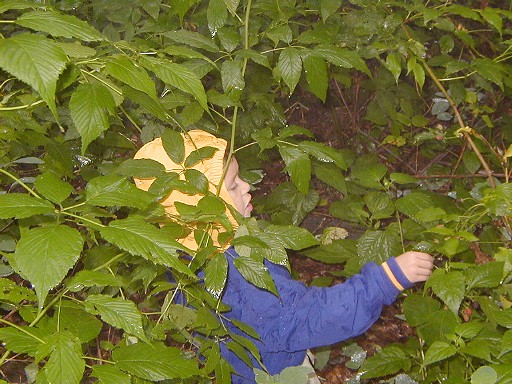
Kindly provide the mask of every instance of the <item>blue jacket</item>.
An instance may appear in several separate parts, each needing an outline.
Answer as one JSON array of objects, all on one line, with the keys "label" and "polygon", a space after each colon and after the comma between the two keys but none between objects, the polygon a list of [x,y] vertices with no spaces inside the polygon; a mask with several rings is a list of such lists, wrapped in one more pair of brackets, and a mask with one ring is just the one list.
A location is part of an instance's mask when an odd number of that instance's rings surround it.
[{"label": "blue jacket", "polygon": [[[394,258],[379,266],[373,263],[366,264],[360,272],[341,284],[325,288],[305,286],[302,282],[293,279],[285,267],[264,261],[275,282],[279,297],[246,281],[233,265],[233,259],[239,256],[232,246],[226,252],[229,265],[227,281],[222,301],[231,306],[231,311],[225,313],[226,317],[244,322],[252,326],[260,334],[261,340],[252,340],[260,351],[263,363],[270,374],[277,374],[287,367],[301,365],[305,357],[307,349],[333,344],[364,333],[379,318],[383,305],[388,305],[394,302],[401,288],[408,288],[412,285],[404,275]],[[224,357],[238,373],[232,375],[232,383],[237,384],[256,383],[253,370],[222,344],[221,350]],[[243,334],[238,328],[226,322],[227,327],[234,333]],[[255,367],[260,366],[254,361]]]}]

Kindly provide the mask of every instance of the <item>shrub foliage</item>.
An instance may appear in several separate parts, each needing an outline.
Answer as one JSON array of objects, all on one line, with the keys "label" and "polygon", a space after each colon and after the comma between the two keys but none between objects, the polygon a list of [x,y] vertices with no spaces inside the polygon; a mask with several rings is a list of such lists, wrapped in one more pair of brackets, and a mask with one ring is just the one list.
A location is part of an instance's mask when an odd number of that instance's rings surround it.
[{"label": "shrub foliage", "polygon": [[[235,244],[241,255],[236,267],[253,284],[273,292],[274,286],[262,263],[264,259],[288,266],[287,248],[326,263],[345,263],[344,275],[354,273],[364,262],[382,260],[408,249],[421,249],[436,254],[436,271],[422,289],[406,296],[402,312],[417,333],[405,344],[387,346],[360,366],[362,378],[460,383],[512,383],[512,345],[511,242],[512,189],[509,183],[512,134],[508,97],[511,91],[512,10],[502,1],[336,0],[134,0],[129,2],[117,0],[0,0],[0,273],[2,365],[17,359],[29,362],[25,371],[32,383],[78,383],[88,379],[108,383],[180,382],[185,383],[230,382],[230,366],[220,358],[218,341],[228,339],[228,347],[243,359],[260,358],[250,339],[227,332],[220,299],[227,272],[226,256],[207,237],[213,222],[226,225],[220,241]],[[268,220],[244,220],[236,232],[226,223],[223,202],[209,194],[202,175],[185,170],[209,153],[196,153],[185,159],[176,132],[195,126],[231,140],[247,179],[257,182],[262,161],[279,155],[290,178],[255,206]],[[340,151],[316,140],[307,128],[287,124],[284,108],[287,96],[309,93],[323,102],[354,104],[365,99],[363,109],[341,130],[371,125],[369,142]],[[341,192],[344,198],[329,205],[330,214],[365,230],[359,239],[334,239],[327,231],[320,240],[298,225],[321,201],[313,179]],[[162,135],[168,153],[184,165],[184,177],[166,171],[156,162],[130,159],[140,144]],[[391,158],[399,158],[413,148],[429,165],[415,174],[391,170],[376,157],[372,142],[387,147]],[[164,225],[159,199],[174,189],[204,195],[198,207],[184,207]],[[198,252],[184,249],[178,241],[193,223],[197,226]],[[260,382],[301,382],[301,371],[272,377],[258,371]],[[157,177],[149,193],[136,189],[132,177]],[[258,337],[246,324],[235,324],[246,336]],[[190,306],[181,306],[173,299],[186,294]],[[204,284],[195,276],[198,269],[205,272]]]}]

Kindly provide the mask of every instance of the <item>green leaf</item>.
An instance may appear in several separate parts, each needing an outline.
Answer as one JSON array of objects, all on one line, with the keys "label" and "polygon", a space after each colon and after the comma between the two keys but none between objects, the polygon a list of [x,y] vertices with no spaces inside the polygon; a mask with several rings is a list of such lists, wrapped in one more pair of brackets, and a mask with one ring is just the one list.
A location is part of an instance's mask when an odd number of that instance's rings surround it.
[{"label": "green leaf", "polygon": [[312,368],[305,366],[289,366],[284,369],[278,376],[278,382],[281,383],[308,384],[309,380],[308,374],[314,372]]},{"label": "green leaf", "polygon": [[160,176],[164,174],[166,170],[164,165],[156,160],[143,158],[139,159],[129,159],[124,160],[115,171],[118,174],[127,177],[127,176],[139,178],[154,178]]},{"label": "green leaf", "polygon": [[372,215],[372,218],[376,220],[391,217],[395,211],[394,205],[391,199],[388,194],[383,192],[374,191],[369,193],[364,196],[364,200],[369,210]]},{"label": "green leaf", "polygon": [[218,30],[223,27],[226,23],[228,15],[226,3],[222,0],[210,0],[208,3],[207,13],[208,27],[213,37],[216,33],[217,35]]},{"label": "green leaf", "polygon": [[328,185],[334,188],[342,193],[346,195],[347,193],[347,187],[344,172],[343,174],[342,170],[333,163],[313,163],[313,170],[316,177]]},{"label": "green leaf", "polygon": [[68,332],[58,332],[51,337],[49,341],[52,345],[53,350],[47,363],[45,364],[44,369],[49,382],[59,383],[80,384],[85,368],[85,361],[81,358],[82,352],[81,343],[77,337]]},{"label": "green leaf", "polygon": [[0,2],[0,13],[3,13],[8,10],[17,9],[35,8],[39,7],[42,8],[46,8],[46,4],[39,4],[32,2],[34,1],[14,0],[6,0]]},{"label": "green leaf", "polygon": [[320,13],[324,22],[332,15],[335,14],[340,7],[341,5],[339,1],[337,0],[321,0],[320,5]]},{"label": "green leaf", "polygon": [[35,30],[45,32],[55,37],[60,37],[75,38],[87,41],[97,41],[106,40],[106,37],[91,26],[86,22],[72,15],[66,15],[52,11],[35,11],[25,13],[16,19],[16,24],[21,26]]},{"label": "green leaf", "polygon": [[65,330],[78,337],[81,343],[86,343],[98,337],[102,328],[103,324],[98,318],[88,313],[81,309],[70,308],[62,306],[57,314],[50,318],[46,325],[56,331],[61,330]]},{"label": "green leaf", "polygon": [[380,190],[384,189],[381,183],[381,181],[387,172],[387,168],[382,164],[378,162],[372,155],[368,157],[364,157],[358,158],[351,168],[351,176],[354,182],[364,187]]},{"label": "green leaf", "polygon": [[186,170],[185,171],[185,178],[188,183],[194,187],[199,191],[201,191],[201,193],[206,194],[208,190],[208,180],[205,175],[201,172],[197,170],[193,169],[188,169]]},{"label": "green leaf", "polygon": [[279,56],[278,62],[276,67],[280,75],[289,88],[289,93],[292,94],[294,90],[300,79],[301,74],[302,70],[302,62],[300,54],[297,48],[290,47],[285,47],[281,52]]},{"label": "green leaf", "polygon": [[501,216],[508,216],[512,215],[512,183],[507,183],[505,184],[501,184],[497,186],[493,189],[488,189],[485,191],[481,201],[489,211],[492,215]]},{"label": "green leaf", "polygon": [[8,327],[4,327],[0,328],[0,339],[7,349],[13,352],[27,354],[35,357],[40,346],[46,343],[48,338],[50,335],[44,330],[37,328],[26,326],[18,326],[18,328]]},{"label": "green leaf", "polygon": [[465,290],[465,281],[464,276],[461,272],[455,271],[446,272],[445,270],[440,269],[436,269],[425,284],[425,288],[431,288],[435,295],[439,297],[448,307],[454,314],[457,314],[461,303],[464,298]]},{"label": "green leaf", "polygon": [[269,234],[274,237],[279,241],[283,243],[285,248],[288,248],[294,250],[298,250],[310,247],[318,244],[318,242],[313,235],[306,229],[294,226],[288,225],[270,225],[265,228],[265,233]]},{"label": "green leaf", "polygon": [[137,255],[154,262],[175,269],[188,275],[193,276],[192,272],[179,260],[176,252],[184,248],[176,241],[166,236],[165,232],[139,218],[130,218],[112,221],[108,227],[104,227],[100,229],[100,233],[107,241],[132,254]]},{"label": "green leaf", "polygon": [[498,379],[498,375],[496,371],[492,367],[488,366],[480,366],[471,376],[471,384],[492,384],[496,383]]},{"label": "green leaf", "polygon": [[410,358],[398,347],[393,346],[382,349],[382,351],[364,361],[360,372],[364,372],[362,377],[366,379],[376,378],[391,375],[403,370],[407,371],[411,365]]},{"label": "green leaf", "polygon": [[86,190],[86,203],[99,206],[125,206],[143,209],[147,207],[152,201],[151,195],[146,192],[139,189],[127,180],[124,176],[110,175],[106,176],[100,176],[93,179],[88,183]]},{"label": "green leaf", "polygon": [[415,177],[408,174],[400,173],[391,173],[390,176],[390,180],[395,183],[400,184],[413,184],[418,182],[418,181]]},{"label": "green leaf", "polygon": [[110,127],[109,116],[115,115],[115,101],[110,91],[102,83],[84,83],[79,85],[72,95],[69,104],[70,113],[74,123],[82,139],[82,155],[84,154],[89,144]]},{"label": "green leaf", "polygon": [[325,45],[319,45],[314,48],[315,54],[322,57],[326,60],[334,65],[339,66],[345,68],[354,68],[367,74],[371,76],[371,73],[364,60],[360,56],[357,52],[349,50],[345,48],[340,48],[335,46]]},{"label": "green leaf", "polygon": [[140,66],[136,66],[134,61],[125,57],[119,57],[115,58],[112,58],[106,65],[107,72],[117,79],[133,88],[142,92],[151,97],[153,99],[157,101],[155,85],[146,70]]},{"label": "green leaf", "polygon": [[458,349],[454,346],[445,342],[440,341],[436,341],[429,347],[425,354],[425,357],[423,363],[424,366],[438,362],[446,359],[456,354]]},{"label": "green leaf", "polygon": [[369,231],[360,237],[357,243],[357,248],[360,259],[360,266],[372,261],[379,264],[385,261],[391,257],[396,256],[402,253],[402,244],[398,235],[390,231]]},{"label": "green leaf", "polygon": [[208,159],[209,159],[214,156],[215,152],[219,149],[211,146],[206,146],[204,147],[199,148],[196,150],[192,151],[186,159],[184,164],[185,168],[189,168],[192,167],[201,161]]},{"label": "green leaf", "polygon": [[199,374],[196,361],[184,358],[180,349],[173,347],[167,347],[162,344],[151,344],[137,343],[124,347],[116,348],[113,352],[112,357],[118,367],[122,370],[146,380],[157,381],[168,379],[180,378],[184,379]]},{"label": "green leaf", "polygon": [[503,22],[500,9],[491,7],[487,7],[478,11],[480,12],[480,13],[482,17],[498,31],[500,35],[502,34]]},{"label": "green leaf", "polygon": [[125,373],[118,367],[113,365],[107,364],[95,364],[92,368],[91,376],[97,378],[101,384],[132,384],[131,376]]},{"label": "green leaf", "polygon": [[39,302],[39,306],[42,307],[49,290],[55,287],[63,280],[69,269],[73,267],[80,255],[84,244],[84,241],[80,233],[75,229],[65,225],[49,225],[42,227],[37,227],[23,232],[22,236],[18,243],[15,253],[16,264],[20,271],[21,275],[31,282],[36,291]]},{"label": "green leaf", "polygon": [[342,153],[334,148],[328,146],[323,143],[316,142],[312,141],[302,141],[298,144],[298,148],[302,150],[308,154],[314,157],[318,160],[324,162],[333,162],[340,168],[344,170],[347,169],[347,165]]},{"label": "green leaf", "polygon": [[73,291],[77,291],[83,289],[83,287],[90,287],[94,286],[103,287],[108,286],[117,287],[121,287],[125,285],[123,277],[119,276],[113,276],[110,274],[99,271],[83,270],[77,273],[70,279],[66,283],[67,287],[68,287]]},{"label": "green leaf", "polygon": [[392,73],[394,78],[397,83],[402,71],[401,57],[399,53],[395,52],[390,52],[392,53],[389,53],[384,64],[387,69]]},{"label": "green leaf", "polygon": [[19,34],[8,38],[0,40],[0,67],[27,84],[34,88],[48,105],[54,116],[58,118],[55,101],[55,93],[58,79],[60,75],[64,70],[68,62],[68,60],[62,49],[51,40],[40,35],[32,34]]},{"label": "green leaf", "polygon": [[328,86],[328,80],[327,66],[324,59],[320,57],[309,54],[310,55],[302,55],[302,63],[303,63],[307,81],[310,89],[318,98],[324,102],[326,101],[327,92]]},{"label": "green leaf", "polygon": [[36,296],[32,290],[26,287],[18,285],[13,281],[9,279],[4,278],[0,278],[0,301],[5,302],[7,301],[12,303],[17,304],[23,301],[33,301],[37,300]]},{"label": "green leaf", "polygon": [[55,210],[54,206],[46,200],[35,198],[29,195],[20,193],[11,193],[0,195],[0,218],[2,219],[15,218],[20,219],[39,214],[51,213]]},{"label": "green leaf", "polygon": [[422,296],[415,294],[411,294],[406,297],[403,303],[403,311],[408,323],[412,326],[415,327],[419,326],[428,322],[430,317],[434,314],[440,310],[440,303],[435,299],[428,296]]},{"label": "green leaf", "polygon": [[243,62],[240,60],[227,60],[222,63],[221,70],[221,76],[223,89],[225,93],[235,90],[236,91],[242,91],[245,87],[245,81],[242,75],[242,70]]},{"label": "green leaf", "polygon": [[483,264],[464,270],[464,274],[466,279],[467,290],[478,288],[494,288],[498,286],[501,282],[504,276],[504,262],[498,262],[497,261]]},{"label": "green leaf", "polygon": [[220,298],[224,288],[227,279],[228,267],[228,263],[225,255],[221,253],[218,253],[211,257],[206,266],[205,271],[205,286],[208,291],[217,298]]},{"label": "green leaf", "polygon": [[182,29],[182,30],[173,31],[164,33],[164,37],[165,36],[176,42],[191,46],[192,47],[205,50],[214,53],[219,51],[219,49],[215,43],[213,39],[208,39],[199,33],[186,30]]},{"label": "green leaf", "polygon": [[142,314],[138,309],[133,301],[120,298],[113,298],[109,296],[101,294],[89,295],[86,300],[86,310],[93,315],[99,314],[103,321],[115,327],[119,328],[132,335],[139,337],[141,340],[148,341],[147,337],[144,332],[143,325],[143,318]]},{"label": "green leaf", "polygon": [[502,63],[486,58],[479,58],[471,61],[471,67],[480,75],[487,80],[497,85],[503,90],[503,81],[506,71]]},{"label": "green leaf", "polygon": [[306,194],[308,193],[310,187],[311,171],[312,170],[311,161],[306,153],[296,147],[285,145],[279,145],[279,152],[285,162],[286,166],[284,170],[289,173],[293,183],[301,193]]},{"label": "green leaf", "polygon": [[172,130],[166,129],[162,134],[162,143],[165,150],[168,156],[177,164],[181,164],[185,157],[185,149],[183,135],[180,133]]},{"label": "green leaf", "polygon": [[204,87],[199,77],[189,69],[183,65],[166,61],[150,58],[146,58],[142,63],[165,83],[191,95],[196,99],[204,110],[208,111],[207,98]]},{"label": "green leaf", "polygon": [[233,260],[234,265],[246,280],[254,285],[259,288],[265,289],[277,295],[278,294],[273,280],[267,269],[263,263],[259,262],[247,257],[240,256]]},{"label": "green leaf", "polygon": [[34,184],[38,192],[48,199],[55,203],[60,203],[66,199],[73,191],[73,186],[67,182],[64,181],[60,178],[53,172],[47,172],[40,175],[35,180]]}]

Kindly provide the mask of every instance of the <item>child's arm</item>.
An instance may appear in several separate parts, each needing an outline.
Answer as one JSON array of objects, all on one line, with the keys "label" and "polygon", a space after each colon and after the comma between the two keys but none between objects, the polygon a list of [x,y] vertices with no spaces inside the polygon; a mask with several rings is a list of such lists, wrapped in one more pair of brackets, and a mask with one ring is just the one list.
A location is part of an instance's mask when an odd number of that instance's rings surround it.
[{"label": "child's arm", "polygon": [[433,261],[433,257],[426,253],[414,251],[409,251],[397,257],[396,261],[402,271],[408,280],[412,283],[426,281],[430,275],[434,266]]}]

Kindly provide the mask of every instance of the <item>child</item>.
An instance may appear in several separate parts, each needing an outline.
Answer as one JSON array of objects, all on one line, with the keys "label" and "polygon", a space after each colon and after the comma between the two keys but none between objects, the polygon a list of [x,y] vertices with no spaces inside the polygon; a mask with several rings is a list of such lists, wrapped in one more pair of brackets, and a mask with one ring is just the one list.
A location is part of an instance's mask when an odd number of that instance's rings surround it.
[{"label": "child", "polygon": [[[225,313],[226,317],[247,323],[257,331],[261,339],[253,341],[260,351],[263,364],[270,374],[277,374],[287,367],[301,365],[305,359],[307,350],[336,343],[364,333],[379,317],[383,306],[392,304],[401,290],[411,287],[413,283],[425,281],[430,276],[433,266],[433,259],[429,254],[418,252],[406,252],[379,265],[370,262],[364,266],[359,274],[353,276],[343,283],[327,288],[309,287],[293,279],[285,267],[264,261],[274,280],[279,296],[258,288],[245,280],[235,267],[233,261],[238,256],[233,246],[224,251],[228,261],[228,275],[222,301],[230,306],[231,310]],[[210,190],[215,193],[222,179],[227,143],[223,140],[203,131],[193,130],[184,135],[185,147],[185,157],[197,148],[212,146],[219,150],[211,157],[193,167],[203,172],[210,182]],[[245,217],[249,217],[252,209],[249,184],[238,177],[238,165],[236,159],[232,158],[225,175],[219,195]],[[182,165],[174,163],[164,150],[160,138],[141,147],[135,157],[153,159],[163,164],[167,170],[178,172],[184,169]],[[256,383],[252,367],[247,365],[225,346],[221,345],[222,355],[232,366],[236,372],[232,376],[233,383]],[[193,205],[200,198],[174,191],[161,202],[170,216],[177,214],[173,203],[178,201]],[[198,249],[192,234],[181,240],[183,244],[192,249]],[[147,190],[153,181],[152,179],[136,179],[136,185]],[[227,321],[226,325],[233,333],[243,333]],[[222,228],[213,228],[213,240],[216,241],[216,234]],[[226,211],[235,229],[237,224],[233,217]],[[253,361],[255,368],[260,366]]]}]

